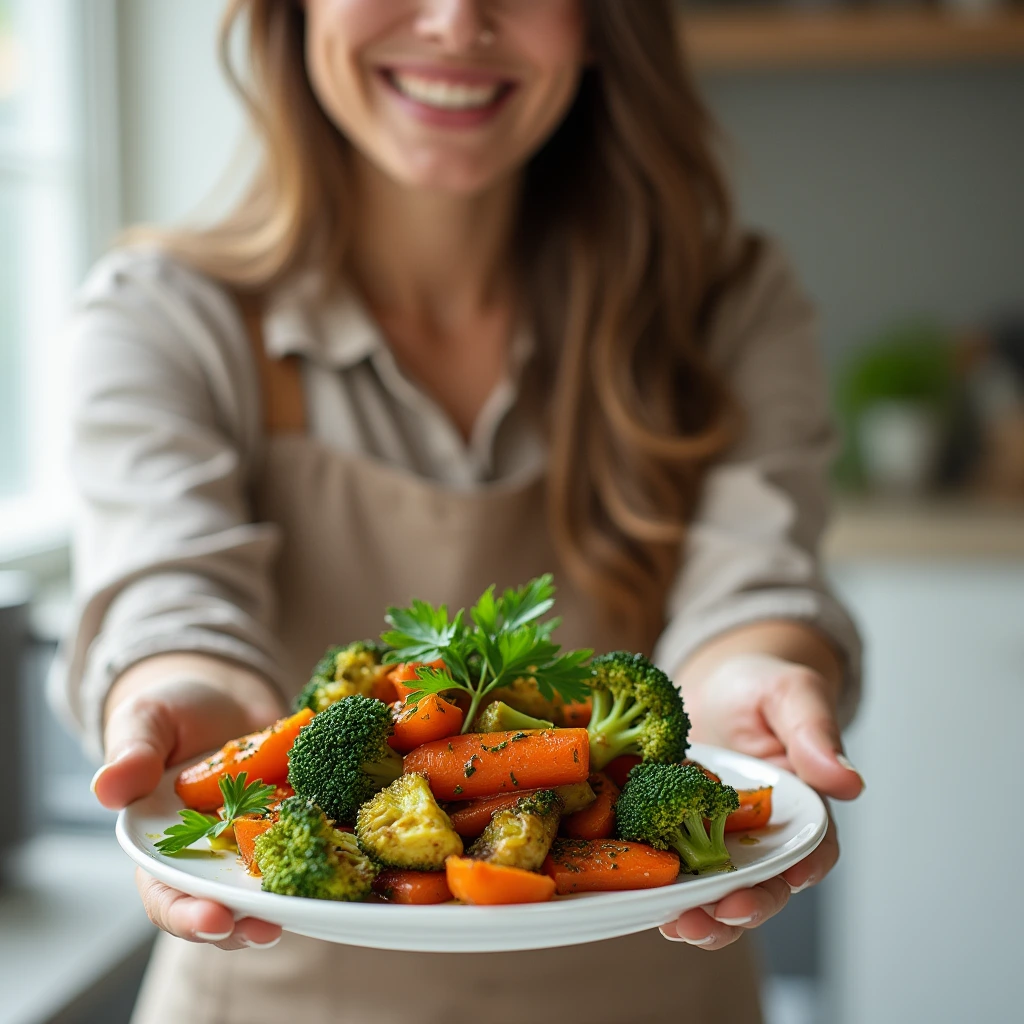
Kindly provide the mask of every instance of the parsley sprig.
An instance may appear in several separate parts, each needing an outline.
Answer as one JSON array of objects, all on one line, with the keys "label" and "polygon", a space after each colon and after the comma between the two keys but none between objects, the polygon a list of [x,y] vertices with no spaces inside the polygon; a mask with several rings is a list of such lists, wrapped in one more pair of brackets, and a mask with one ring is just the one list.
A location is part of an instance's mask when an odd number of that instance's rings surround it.
[{"label": "parsley sprig", "polygon": [[258,779],[247,785],[247,772],[241,772],[234,778],[224,776],[219,781],[219,787],[224,799],[224,817],[219,818],[189,809],[178,811],[184,822],[172,826],[165,830],[164,837],[155,843],[156,850],[165,854],[173,854],[179,852],[202,838],[216,838],[243,815],[265,813],[276,789]]},{"label": "parsley sprig", "polygon": [[419,689],[407,696],[410,704],[425,694],[460,688],[471,695],[471,701],[462,732],[471,729],[481,702],[488,693],[521,677],[533,677],[543,697],[551,701],[556,692],[567,702],[583,701],[589,694],[590,669],[584,664],[594,652],[588,648],[559,654],[561,647],[550,638],[560,619],[539,620],[554,606],[553,576],[546,574],[496,597],[493,585],[487,589],[470,611],[468,622],[462,609],[449,621],[448,609],[415,599],[409,608],[389,608],[385,619],[392,629],[382,634],[382,640],[392,649],[383,657],[387,663],[443,660],[444,670],[421,665],[417,670]]}]

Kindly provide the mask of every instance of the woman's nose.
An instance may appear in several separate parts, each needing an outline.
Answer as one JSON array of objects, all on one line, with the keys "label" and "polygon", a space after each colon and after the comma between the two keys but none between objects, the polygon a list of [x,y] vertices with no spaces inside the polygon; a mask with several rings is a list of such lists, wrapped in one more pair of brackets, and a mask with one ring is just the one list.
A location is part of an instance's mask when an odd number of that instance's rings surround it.
[{"label": "woman's nose", "polygon": [[421,36],[437,43],[450,52],[464,52],[477,46],[487,29],[483,0],[424,0],[421,13],[416,24],[417,31]]}]

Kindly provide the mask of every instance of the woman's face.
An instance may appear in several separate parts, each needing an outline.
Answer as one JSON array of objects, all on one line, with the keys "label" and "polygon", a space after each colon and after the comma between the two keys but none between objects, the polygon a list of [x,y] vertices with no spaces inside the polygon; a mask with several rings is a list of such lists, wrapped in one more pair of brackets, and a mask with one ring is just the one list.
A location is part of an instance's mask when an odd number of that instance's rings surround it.
[{"label": "woman's face", "polygon": [[573,102],[585,57],[585,36],[581,0],[304,0],[307,13],[307,67],[312,86],[327,115],[369,161],[395,180],[412,187],[467,195],[481,191],[519,169],[555,129]]}]

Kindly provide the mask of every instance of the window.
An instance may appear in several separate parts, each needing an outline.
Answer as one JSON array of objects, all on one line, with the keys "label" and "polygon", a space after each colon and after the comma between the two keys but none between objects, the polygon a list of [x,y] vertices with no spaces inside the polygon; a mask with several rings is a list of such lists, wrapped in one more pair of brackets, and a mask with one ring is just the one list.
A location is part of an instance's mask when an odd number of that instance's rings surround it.
[{"label": "window", "polygon": [[[108,0],[0,0],[0,557],[58,541],[67,531],[67,508],[64,460],[65,396],[64,361],[59,350],[61,328],[75,287],[97,250],[99,238],[116,224],[109,198],[117,180],[101,183],[94,154],[112,150],[101,137],[107,124],[101,115],[104,76],[98,75]],[[112,33],[107,38],[107,55],[114,55]]]}]

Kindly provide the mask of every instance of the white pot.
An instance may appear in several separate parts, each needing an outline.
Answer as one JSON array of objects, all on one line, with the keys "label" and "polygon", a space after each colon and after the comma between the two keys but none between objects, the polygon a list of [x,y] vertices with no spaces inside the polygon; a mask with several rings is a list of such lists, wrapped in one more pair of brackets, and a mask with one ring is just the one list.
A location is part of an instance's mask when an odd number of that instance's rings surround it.
[{"label": "white pot", "polygon": [[928,406],[903,401],[885,401],[872,404],[860,414],[856,429],[861,461],[867,482],[871,489],[894,494],[916,494],[926,489],[934,477],[941,440],[941,425],[937,413]]}]

